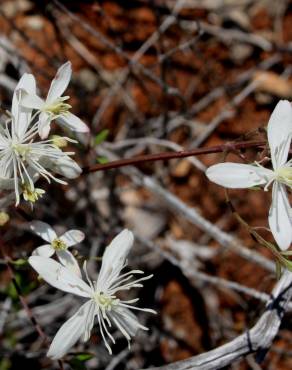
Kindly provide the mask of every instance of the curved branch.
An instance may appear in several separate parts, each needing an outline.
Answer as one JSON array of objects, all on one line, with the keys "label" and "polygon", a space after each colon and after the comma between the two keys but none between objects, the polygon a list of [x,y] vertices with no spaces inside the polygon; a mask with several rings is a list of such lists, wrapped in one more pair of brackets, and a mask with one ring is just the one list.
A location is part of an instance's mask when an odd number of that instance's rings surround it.
[{"label": "curved branch", "polygon": [[159,367],[149,368],[147,370],[216,370],[233,363],[242,357],[256,352],[256,357],[258,362],[262,361],[265,355],[268,351],[274,339],[278,332],[282,319],[292,296],[292,273],[286,270],[281,278],[275,286],[272,292],[272,298],[268,303],[264,312],[255,325],[251,329],[237,337],[230,342],[205,353],[177,362]]}]

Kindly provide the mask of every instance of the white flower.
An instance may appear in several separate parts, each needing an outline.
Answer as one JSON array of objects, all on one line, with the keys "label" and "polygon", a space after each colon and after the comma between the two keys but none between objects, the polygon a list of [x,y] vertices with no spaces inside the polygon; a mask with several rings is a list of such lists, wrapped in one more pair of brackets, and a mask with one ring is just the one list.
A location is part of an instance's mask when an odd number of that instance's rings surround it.
[{"label": "white flower", "polygon": [[127,273],[120,275],[121,270],[126,266],[126,258],[133,243],[133,234],[128,230],[124,230],[113,239],[111,243],[106,249],[103,257],[101,269],[96,281],[90,281],[84,264],[84,270],[87,281],[86,282],[73,273],[67,268],[52,259],[38,256],[33,256],[29,258],[29,262],[44,280],[56,288],[88,299],[72,317],[61,326],[52,342],[47,355],[53,359],[58,359],[65,355],[72,346],[81,338],[86,342],[90,337],[92,328],[93,328],[95,317],[97,317],[101,334],[109,353],[111,353],[111,349],[107,339],[115,343],[115,341],[108,329],[113,324],[118,328],[128,341],[128,344],[139,328],[146,330],[148,329],[138,322],[137,317],[128,309],[134,309],[154,313],[154,310],[135,307],[131,305],[139,299],[135,299],[128,301],[120,300],[116,295],[119,291],[128,290],[134,287],[141,287],[140,281],[148,279],[153,275],[134,280],[131,280],[135,274],[144,274],[139,270],[133,270]]},{"label": "white flower", "polygon": [[32,117],[32,110],[21,106],[24,90],[29,93],[35,93],[35,82],[34,77],[30,74],[24,74],[20,80],[14,92],[12,103],[11,117],[3,124],[0,123],[0,189],[9,189],[14,188],[15,193],[16,205],[18,205],[20,200],[20,194],[22,188],[34,190],[35,177],[43,176],[49,183],[51,179],[62,184],[67,183],[55,177],[52,172],[62,175],[68,178],[74,178],[80,175],[81,169],[76,162],[71,159],[68,155],[75,154],[72,152],[64,152],[52,144],[52,140],[38,141],[34,141],[38,130],[37,123],[33,123],[35,117]]},{"label": "white flower", "polygon": [[209,179],[219,185],[229,188],[249,188],[254,186],[265,185],[263,190],[268,190],[268,188],[273,182],[272,191],[272,201],[269,213],[269,225],[273,235],[277,243],[282,250],[286,250],[290,246],[292,239],[292,228],[291,211],[285,186],[291,189],[292,185],[292,175],[291,160],[287,161],[290,145],[292,133],[292,109],[291,104],[287,101],[282,100],[276,106],[271,116],[268,125],[267,130],[273,170],[267,169],[261,166],[257,163],[253,165],[234,163],[222,163],[214,165],[207,169],[206,174]]},{"label": "white flower", "polygon": [[42,139],[47,138],[50,130],[50,125],[52,120],[56,119],[58,123],[65,126],[71,130],[79,132],[88,132],[89,130],[87,125],[76,116],[68,111],[72,107],[65,102],[69,99],[69,96],[62,96],[68,85],[72,74],[71,63],[67,62],[59,68],[56,75],[51,84],[46,100],[44,100],[37,96],[35,92],[27,91],[27,95],[22,99],[22,105],[28,108],[36,109],[40,112],[39,119],[39,127],[38,125],[39,134]]},{"label": "white flower", "polygon": [[70,269],[75,273],[81,277],[81,273],[77,261],[68,248],[82,242],[85,237],[84,233],[78,230],[70,230],[66,232],[62,235],[58,237],[55,232],[49,224],[39,221],[34,221],[30,223],[30,229],[48,243],[35,249],[32,255],[35,255],[45,257],[51,257],[56,252],[58,258],[62,264]]}]

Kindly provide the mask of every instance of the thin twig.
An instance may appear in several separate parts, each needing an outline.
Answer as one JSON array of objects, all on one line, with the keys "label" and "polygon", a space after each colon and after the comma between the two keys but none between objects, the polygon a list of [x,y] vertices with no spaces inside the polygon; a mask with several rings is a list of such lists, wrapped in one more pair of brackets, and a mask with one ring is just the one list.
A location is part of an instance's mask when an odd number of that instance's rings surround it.
[{"label": "thin twig", "polygon": [[261,147],[265,146],[266,142],[264,141],[247,141],[243,142],[238,142],[228,143],[221,145],[210,147],[196,149],[184,151],[174,152],[166,152],[155,154],[143,155],[132,158],[122,159],[114,161],[104,164],[99,164],[83,168],[83,174],[87,174],[93,172],[119,168],[131,165],[136,165],[140,163],[167,160],[178,158],[184,158],[192,156],[215,153],[235,151],[241,149],[254,148]]}]

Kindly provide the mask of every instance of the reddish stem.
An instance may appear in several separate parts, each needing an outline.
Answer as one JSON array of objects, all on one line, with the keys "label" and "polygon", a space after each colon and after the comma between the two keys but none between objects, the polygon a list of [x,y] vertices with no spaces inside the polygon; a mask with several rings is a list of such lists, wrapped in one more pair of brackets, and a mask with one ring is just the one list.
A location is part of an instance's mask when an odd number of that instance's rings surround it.
[{"label": "reddish stem", "polygon": [[175,152],[166,152],[155,154],[149,154],[138,156],[131,158],[122,159],[114,161],[104,164],[97,164],[92,166],[84,167],[83,170],[83,174],[87,174],[93,172],[118,168],[130,165],[136,165],[140,163],[150,162],[162,160],[168,160],[178,158],[184,158],[192,156],[215,153],[235,151],[239,149],[243,149],[255,147],[261,147],[265,145],[267,141],[248,141],[246,142],[238,142],[228,143],[221,145],[211,147],[201,148],[190,150]]}]

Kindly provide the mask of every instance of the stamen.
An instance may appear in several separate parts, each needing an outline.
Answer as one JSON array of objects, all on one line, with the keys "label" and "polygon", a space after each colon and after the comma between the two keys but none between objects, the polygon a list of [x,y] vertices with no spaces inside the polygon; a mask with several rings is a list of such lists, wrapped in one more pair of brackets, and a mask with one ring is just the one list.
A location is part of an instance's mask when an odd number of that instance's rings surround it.
[{"label": "stamen", "polygon": [[57,251],[57,250],[59,251],[66,250],[68,248],[65,242],[62,240],[58,238],[55,238],[52,242],[51,244],[53,248]]}]

